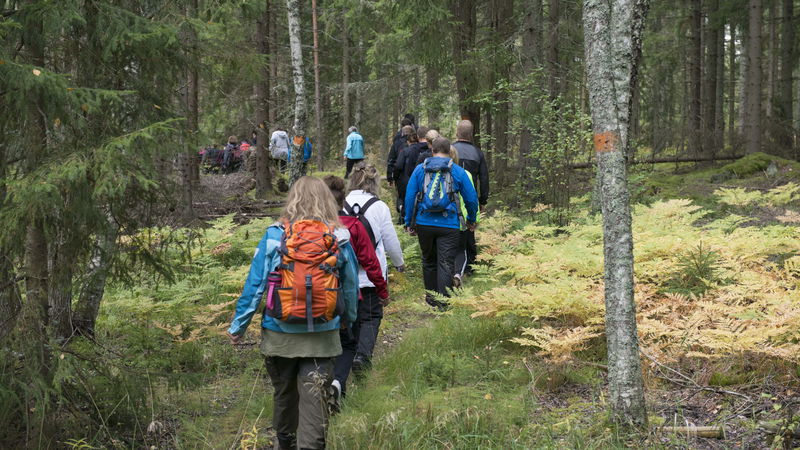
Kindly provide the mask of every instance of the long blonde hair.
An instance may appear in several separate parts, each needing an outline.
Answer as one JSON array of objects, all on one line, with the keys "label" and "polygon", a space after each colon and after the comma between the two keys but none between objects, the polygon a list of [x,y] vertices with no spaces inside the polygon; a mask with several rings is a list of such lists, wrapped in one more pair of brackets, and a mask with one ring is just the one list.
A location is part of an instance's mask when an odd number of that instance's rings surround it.
[{"label": "long blonde hair", "polygon": [[362,190],[371,194],[376,197],[380,197],[380,174],[374,166],[365,162],[361,162],[356,164],[351,174],[348,189],[349,191]]},{"label": "long blonde hair", "polygon": [[323,181],[317,178],[309,176],[303,176],[296,181],[289,192],[282,218],[287,221],[292,222],[303,220],[316,220],[331,226],[339,226],[338,207],[332,193]]}]

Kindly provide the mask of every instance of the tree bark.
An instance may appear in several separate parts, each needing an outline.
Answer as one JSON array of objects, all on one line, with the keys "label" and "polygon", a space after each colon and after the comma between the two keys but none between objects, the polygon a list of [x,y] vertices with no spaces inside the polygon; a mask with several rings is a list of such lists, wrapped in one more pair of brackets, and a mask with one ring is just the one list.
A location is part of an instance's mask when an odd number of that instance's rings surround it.
[{"label": "tree bark", "polygon": [[[199,78],[198,65],[201,59],[198,47],[198,38],[196,30],[191,25],[189,36],[189,47],[192,61],[189,65],[187,81],[187,130],[189,138],[188,161],[189,178],[192,190],[197,190],[200,186],[199,166],[200,164],[199,155],[197,150],[199,127]],[[198,0],[190,0],[188,3],[188,16],[192,19],[197,19],[198,15]]]},{"label": "tree bark", "polygon": [[745,127],[746,153],[750,154],[760,152],[762,147],[761,134],[762,126],[761,122],[762,112],[761,102],[762,96],[761,90],[762,86],[762,18],[763,12],[761,0],[749,0],[749,26],[747,59],[748,59],[746,91],[746,110],[747,110]]},{"label": "tree bark", "polygon": [[704,135],[703,154],[712,157],[717,153],[716,130],[717,83],[718,71],[718,42],[720,22],[718,15],[719,4],[719,0],[708,0],[708,22],[705,42],[707,50],[707,57],[705,67],[705,84],[704,89],[705,97],[704,101],[703,122]]},{"label": "tree bark", "polygon": [[350,122],[350,100],[349,95],[350,73],[350,59],[349,36],[346,18],[343,16],[342,23],[342,31],[341,35],[342,43],[342,110],[341,114],[342,122],[342,130],[343,136],[347,136],[347,131],[352,124]]},{"label": "tree bark", "polygon": [[560,8],[560,0],[549,0],[548,4],[547,57],[548,90],[551,100],[559,96],[560,92],[561,77],[560,73],[559,52],[560,39],[559,32]]},{"label": "tree bark", "polygon": [[[509,49],[507,47],[514,29],[513,24],[513,18],[514,4],[513,0],[492,0],[492,13],[497,48],[496,52],[497,58],[495,65],[496,69],[497,82],[504,83],[509,82],[511,62],[507,61]],[[497,169],[495,177],[499,185],[503,185],[506,179],[508,163],[511,156],[508,143],[509,139],[508,133],[509,125],[510,107],[507,90],[499,89],[495,94],[494,134],[495,142],[494,149],[497,156],[495,162]]]},{"label": "tree bark", "polygon": [[51,334],[58,342],[64,342],[72,336],[72,291],[76,254],[74,244],[69,238],[64,230],[67,226],[64,223],[57,233],[57,238],[51,243],[48,255],[48,270],[49,274],[48,287],[48,303],[49,311],[48,315]]},{"label": "tree bark", "polygon": [[625,155],[628,149],[632,91],[635,85],[645,16],[648,4],[647,0],[585,0],[583,14],[586,58],[595,147],[598,164],[603,220],[604,247],[605,315],[608,356],[610,401],[615,421],[623,425],[646,426],[647,421],[635,315],[633,264],[633,242]]},{"label": "tree bark", "polygon": [[289,182],[290,186],[304,175],[303,147],[306,139],[306,110],[302,52],[300,18],[300,0],[286,0],[291,55],[293,79],[295,95],[295,113],[293,130],[294,134],[291,159],[289,166]]},{"label": "tree bark", "polygon": [[783,0],[781,20],[781,55],[780,78],[780,93],[777,108],[777,113],[780,127],[779,142],[781,146],[790,150],[794,145],[793,102],[793,72],[796,59],[794,5],[794,0]]},{"label": "tree bark", "polygon": [[269,101],[268,116],[269,125],[266,129],[267,134],[278,125],[278,111],[280,108],[278,101],[279,96],[274,91],[274,87],[278,86],[280,82],[278,76],[278,65],[280,58],[277,57],[278,53],[278,23],[277,19],[278,13],[278,4],[273,5],[273,0],[266,0],[267,6],[270,12],[268,19],[268,33],[269,38],[268,42],[270,59],[269,60],[269,80],[270,80],[268,97]]},{"label": "tree bark", "polygon": [[317,154],[317,170],[324,170],[325,156],[326,151],[324,144],[324,131],[322,127],[322,109],[321,104],[320,81],[319,44],[317,18],[317,0],[312,0],[312,21],[313,43],[314,74],[315,78],[315,129],[316,133],[315,140],[315,150]]},{"label": "tree bark", "polygon": [[732,150],[738,149],[738,142],[736,138],[736,125],[735,116],[737,72],[736,63],[736,26],[732,22],[729,27],[730,32],[729,49],[729,63],[728,98],[728,144]]},{"label": "tree bark", "polygon": [[[541,25],[542,15],[542,0],[528,0],[523,24],[521,58],[523,79],[529,79],[535,68],[541,66],[542,60],[542,29]],[[522,128],[520,134],[520,142],[519,167],[525,171],[523,178],[529,191],[533,188],[532,180],[536,177],[534,171],[538,170],[540,163],[537,157],[532,154],[533,142],[533,127],[536,104],[530,96],[526,96],[522,105],[524,115],[522,119]],[[525,89],[530,90],[531,86]]]},{"label": "tree bark", "polygon": [[270,108],[271,86],[271,68],[274,57],[270,52],[270,25],[271,15],[270,0],[265,0],[265,9],[257,24],[257,39],[259,52],[264,59],[260,70],[262,79],[256,81],[256,120],[257,124],[256,169],[255,173],[256,189],[256,199],[266,200],[272,192],[272,183],[270,167],[270,159],[268,150],[270,137],[268,121],[271,113]]},{"label": "tree bark", "polygon": [[[14,270],[10,249],[0,247],[0,343],[2,343],[5,337],[14,329],[22,304],[17,276]],[[6,161],[6,147],[5,142],[0,142],[0,208],[4,207],[6,203],[6,182],[8,173]],[[5,106],[3,101],[0,97],[0,107]],[[5,133],[4,129],[0,128],[0,134]]]},{"label": "tree bark", "polygon": [[72,322],[75,332],[88,337],[94,337],[95,331],[95,325],[104,291],[107,277],[110,272],[114,252],[116,251],[116,243],[118,228],[113,218],[108,216],[108,228],[98,234],[86,275],[86,282],[82,288],[75,306]]},{"label": "tree bark", "polygon": [[[768,3],[768,19],[767,23],[769,36],[768,49],[766,99],[766,107],[765,111],[767,120],[773,118],[777,105],[775,95],[777,91],[776,87],[778,76],[778,69],[779,55],[777,54],[779,46],[777,33],[778,15],[778,2],[774,0]],[[767,122],[772,124],[771,120]]]},{"label": "tree bark", "polygon": [[701,114],[702,84],[702,51],[701,28],[702,21],[701,6],[701,0],[689,0],[690,4],[690,16],[691,44],[689,50],[690,88],[690,93],[688,113],[689,137],[689,146],[692,152],[697,155],[702,155],[702,143],[701,139],[702,135],[701,126],[702,119]]},{"label": "tree bark", "polygon": [[[453,17],[452,52],[455,69],[456,88],[458,93],[460,115],[462,119],[471,120],[476,134],[480,134],[481,107],[474,99],[478,89],[475,62],[470,54],[474,47],[477,25],[476,0],[450,0],[450,9]],[[476,146],[480,147],[479,139],[474,135],[473,142]]]},{"label": "tree bark", "polygon": [[[439,81],[440,77],[439,70],[430,65],[425,67],[426,75],[426,89],[427,95],[432,96],[439,90]],[[427,110],[428,122],[430,126],[437,127],[440,121],[441,107],[438,101],[426,101],[425,103]]]}]

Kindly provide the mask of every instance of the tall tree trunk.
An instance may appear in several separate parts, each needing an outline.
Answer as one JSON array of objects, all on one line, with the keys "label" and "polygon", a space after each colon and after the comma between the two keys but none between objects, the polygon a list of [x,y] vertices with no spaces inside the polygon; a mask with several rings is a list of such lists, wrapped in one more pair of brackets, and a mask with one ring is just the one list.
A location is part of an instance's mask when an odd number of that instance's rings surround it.
[{"label": "tall tree trunk", "polygon": [[716,120],[718,63],[718,45],[719,29],[721,21],[718,16],[719,0],[708,0],[708,22],[705,42],[707,50],[707,57],[705,67],[705,82],[704,91],[705,95],[703,117],[704,143],[703,145],[704,155],[713,158],[717,151],[717,143],[715,142],[716,132]]},{"label": "tall tree trunk", "polygon": [[[494,65],[496,73],[496,82],[504,84],[509,81],[511,64],[508,47],[514,28],[513,18],[514,4],[513,0],[492,0],[491,5],[496,45],[496,61]],[[494,134],[495,142],[494,149],[497,156],[496,162],[496,179],[498,184],[504,185],[506,179],[508,163],[510,158],[509,138],[508,134],[510,109],[508,94],[505,89],[500,89],[495,96],[496,110],[494,120]]]},{"label": "tall tree trunk", "polygon": [[725,44],[724,33],[725,29],[724,22],[720,20],[718,24],[716,39],[717,41],[716,90],[714,124],[714,151],[718,152],[724,149],[724,103],[725,89],[724,85],[725,81]]},{"label": "tall tree trunk", "polygon": [[[363,84],[357,83],[355,90],[355,99],[354,104],[353,125],[360,128],[362,124],[361,123],[363,108]],[[363,81],[362,73],[364,67],[364,63],[359,63],[355,71],[355,78],[357,82]],[[363,38],[359,37],[356,55],[363,55]]]},{"label": "tall tree trunk", "polygon": [[729,58],[728,103],[728,144],[733,152],[738,148],[735,118],[736,90],[737,77],[736,76],[736,27],[733,22],[729,26],[730,41],[729,39]]},{"label": "tall tree trunk", "polygon": [[118,228],[113,218],[108,215],[108,228],[98,233],[86,276],[86,281],[81,290],[75,305],[72,323],[75,332],[88,337],[93,337],[95,333],[95,325],[105,288],[106,280],[110,271],[114,253],[116,249],[116,243]]},{"label": "tall tree trunk", "polygon": [[271,86],[271,70],[272,60],[276,59],[270,52],[270,19],[271,13],[270,0],[266,0],[264,12],[257,22],[257,36],[258,50],[262,58],[261,77],[256,82],[256,99],[257,145],[255,149],[256,155],[256,169],[255,173],[256,189],[255,198],[265,200],[272,192],[272,183],[270,167],[270,159],[268,150],[270,137],[268,120],[271,114],[270,108]]},{"label": "tall tree trunk", "polygon": [[[778,4],[777,0],[772,0],[768,5],[768,22],[767,20],[769,42],[768,47],[766,99],[766,106],[765,111],[767,119],[771,119],[774,115],[774,109],[777,107],[775,95],[777,91],[776,87],[778,75],[778,69],[779,55],[777,54],[779,46],[777,33],[778,23]],[[772,121],[768,120],[771,128]]]},{"label": "tall tree trunk", "polygon": [[422,95],[421,87],[420,74],[420,66],[416,65],[412,66],[413,76],[413,87],[414,91],[412,95],[412,112],[417,118],[421,117],[421,112],[420,99]]},{"label": "tall tree trunk", "polygon": [[[440,76],[439,69],[438,69],[430,65],[425,67],[426,77],[426,92],[429,97],[434,96],[438,92]],[[427,111],[428,122],[430,126],[437,127],[439,126],[441,107],[438,101],[433,101],[427,100],[425,103]]]},{"label": "tall tree trunk", "polygon": [[560,38],[559,31],[560,9],[560,0],[549,0],[548,4],[547,55],[546,57],[547,61],[548,91],[551,99],[555,99],[560,93],[561,76],[560,73],[559,52]]},{"label": "tall tree trunk", "polygon": [[762,19],[763,13],[762,0],[749,0],[749,26],[747,60],[748,58],[746,94],[747,121],[745,125],[746,153],[750,154],[760,152],[762,148],[762,106],[761,102],[762,98]]},{"label": "tall tree trunk", "polygon": [[[20,311],[22,306],[22,299],[20,294],[18,281],[9,249],[4,248],[0,245],[0,344],[4,339],[14,328]],[[0,208],[4,207],[6,203],[6,182],[8,173],[6,161],[6,146],[5,142],[0,142]],[[5,107],[2,97],[0,97],[0,108]],[[5,131],[0,125],[0,135],[4,135]]]},{"label": "tall tree trunk", "polygon": [[781,56],[780,79],[780,93],[777,108],[779,124],[781,130],[779,136],[779,144],[786,149],[791,149],[794,145],[793,102],[793,72],[796,58],[794,4],[794,0],[783,0],[781,24]]},{"label": "tall tree trunk", "polygon": [[[526,5],[522,36],[521,62],[523,80],[530,80],[534,69],[542,65],[542,28],[541,24],[542,16],[542,0],[528,0]],[[530,96],[526,96],[522,105],[523,113],[520,137],[520,150],[518,163],[520,168],[525,171],[522,177],[526,183],[526,187],[530,192],[534,187],[532,182],[540,165],[538,157],[532,153],[533,143],[533,132],[534,116],[536,109],[536,104]],[[526,91],[531,91],[533,86],[526,86]]]},{"label": "tall tree trunk", "polygon": [[690,16],[691,44],[689,51],[690,84],[689,113],[688,121],[689,127],[690,149],[696,155],[702,155],[701,128],[702,70],[702,51],[701,28],[702,21],[701,6],[701,0],[689,0],[690,4]]},{"label": "tall tree trunk", "polygon": [[279,119],[278,114],[280,107],[278,100],[281,95],[277,95],[273,89],[281,83],[278,77],[278,66],[280,58],[277,57],[278,53],[278,18],[277,4],[273,5],[273,0],[266,0],[267,8],[269,10],[268,19],[268,38],[269,54],[269,78],[270,82],[268,86],[269,90],[267,99],[269,103],[268,114],[269,125],[266,129],[268,136],[271,129],[275,129],[278,124]]},{"label": "tall tree trunk", "polygon": [[343,17],[342,22],[342,32],[341,36],[342,44],[342,110],[341,114],[342,118],[342,130],[343,136],[347,136],[347,130],[352,125],[350,121],[350,100],[349,96],[350,74],[350,59],[349,36],[346,18]]},{"label": "tall tree trunk", "polygon": [[322,127],[322,109],[321,104],[320,81],[319,44],[317,18],[317,0],[312,0],[312,15],[313,51],[315,83],[315,122],[316,140],[315,144],[317,155],[317,170],[324,170],[325,155],[326,151],[324,144],[324,131]]},{"label": "tall tree trunk", "polygon": [[[456,87],[458,94],[460,115],[462,119],[470,120],[473,124],[475,133],[480,133],[481,107],[474,99],[478,89],[477,82],[476,63],[470,53],[474,49],[477,26],[477,13],[475,0],[450,0],[450,9],[454,20],[452,38],[453,49],[452,53],[455,70]],[[476,146],[481,147],[476,135],[472,140]]]},{"label": "tall tree trunk", "polygon": [[608,351],[609,395],[615,421],[624,425],[646,426],[647,421],[635,315],[633,264],[633,241],[625,156],[629,143],[631,98],[636,79],[647,0],[585,0],[583,14],[586,58],[595,147],[601,187],[604,243],[605,321]]},{"label": "tall tree trunk", "polygon": [[[198,38],[196,30],[191,25],[189,37],[189,46],[192,62],[189,66],[187,81],[187,130],[189,138],[189,146],[187,154],[189,167],[189,177],[192,189],[195,190],[200,187],[200,180],[199,171],[200,161],[198,151],[197,152],[199,129],[199,78],[198,65],[201,59],[198,47]],[[192,19],[198,19],[198,0],[190,0],[188,3],[188,17]]]},{"label": "tall tree trunk", "polygon": [[74,271],[76,260],[76,249],[64,230],[68,228],[67,226],[60,226],[57,232],[57,238],[51,243],[48,254],[48,270],[49,274],[48,291],[49,320],[51,335],[59,342],[64,342],[72,336],[72,294]]},{"label": "tall tree trunk", "polygon": [[302,52],[300,18],[300,0],[286,0],[293,78],[295,94],[295,102],[294,135],[291,159],[289,166],[289,181],[290,187],[298,179],[304,175],[303,147],[306,139],[306,110]]},{"label": "tall tree trunk", "polygon": [[[741,31],[741,38],[742,44],[740,49],[741,55],[739,66],[739,101],[740,105],[739,112],[738,133],[742,141],[746,141],[746,128],[748,119],[748,102],[747,98],[748,94],[749,70],[750,59],[748,54],[750,45],[749,42],[749,26],[745,25]],[[742,145],[746,147],[746,142]]]}]

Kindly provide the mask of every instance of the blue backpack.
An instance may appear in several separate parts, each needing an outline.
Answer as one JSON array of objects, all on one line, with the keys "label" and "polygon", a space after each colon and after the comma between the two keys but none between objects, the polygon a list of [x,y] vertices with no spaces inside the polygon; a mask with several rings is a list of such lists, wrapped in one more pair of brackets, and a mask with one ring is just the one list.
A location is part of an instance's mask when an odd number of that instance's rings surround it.
[{"label": "blue backpack", "polygon": [[416,215],[421,212],[441,214],[444,218],[453,213],[458,216],[460,225],[464,226],[464,218],[461,212],[460,201],[460,195],[455,190],[452,172],[453,161],[448,159],[446,164],[436,163],[430,164],[432,159],[427,159],[423,162],[424,178],[422,190],[417,194],[412,215],[412,226],[416,224]]}]

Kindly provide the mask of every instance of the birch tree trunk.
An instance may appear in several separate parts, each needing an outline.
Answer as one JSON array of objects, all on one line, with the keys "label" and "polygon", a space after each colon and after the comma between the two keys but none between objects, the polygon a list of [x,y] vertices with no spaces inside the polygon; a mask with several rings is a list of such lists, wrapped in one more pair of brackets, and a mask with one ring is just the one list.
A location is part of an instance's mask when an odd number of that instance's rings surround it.
[{"label": "birch tree trunk", "polygon": [[761,151],[761,127],[762,69],[761,65],[762,59],[762,21],[763,9],[761,0],[749,0],[749,28],[747,58],[748,62],[747,66],[746,101],[746,124],[745,122],[746,153],[751,154]]},{"label": "birch tree trunk", "polygon": [[[275,59],[270,52],[270,20],[271,12],[269,0],[265,3],[265,10],[258,22],[257,40],[259,52],[263,58],[261,72],[261,79],[256,81],[256,97],[257,145],[255,149],[256,155],[256,168],[255,175],[257,199],[266,199],[272,191],[272,184],[270,168],[270,161],[268,151],[270,136],[268,122],[270,115],[270,100],[271,92],[270,88],[272,80],[271,73],[272,60]],[[269,64],[265,58],[269,58]]]},{"label": "birch tree trunk", "polygon": [[322,128],[322,109],[321,104],[320,81],[319,46],[317,15],[317,0],[312,0],[312,20],[313,42],[314,75],[315,77],[315,130],[316,132],[315,141],[317,157],[317,170],[324,170],[324,157],[325,153],[324,140],[324,132]]},{"label": "birch tree trunk", "polygon": [[306,137],[306,111],[302,51],[300,21],[300,0],[287,0],[287,13],[291,55],[293,79],[295,94],[295,100],[294,135],[291,159],[289,166],[289,186],[293,185],[295,181],[304,175],[303,147]]},{"label": "birch tree trunk", "polygon": [[118,233],[118,226],[110,214],[107,218],[108,222],[108,228],[102,232],[99,232],[88,267],[85,284],[82,288],[75,306],[72,322],[75,332],[88,337],[93,337],[100,304],[103,297],[106,281],[112,265],[113,255],[116,250],[116,241]]},{"label": "birch tree trunk", "polygon": [[623,425],[646,426],[647,422],[635,313],[633,269],[633,247],[625,155],[628,147],[632,93],[635,85],[645,17],[649,0],[585,0],[583,14],[587,76],[598,170],[603,220],[604,247],[605,317],[608,355],[610,403],[615,421]]}]

